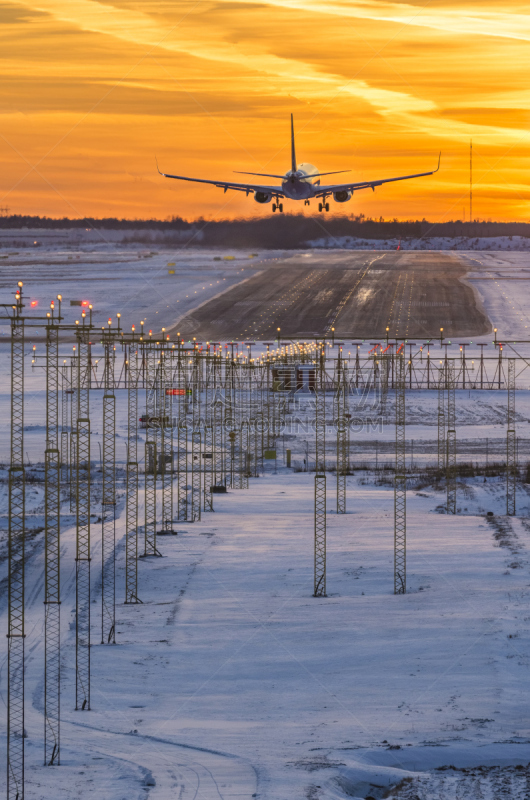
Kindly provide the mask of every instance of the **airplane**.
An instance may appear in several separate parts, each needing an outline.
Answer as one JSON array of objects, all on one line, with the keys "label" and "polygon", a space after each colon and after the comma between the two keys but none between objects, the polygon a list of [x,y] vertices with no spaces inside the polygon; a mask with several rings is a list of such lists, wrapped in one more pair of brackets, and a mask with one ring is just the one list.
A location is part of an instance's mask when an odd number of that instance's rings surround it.
[{"label": "airplane", "polygon": [[327,198],[332,196],[337,203],[345,203],[351,199],[355,191],[370,188],[375,192],[375,187],[387,183],[431,175],[439,171],[441,152],[439,156],[437,169],[428,172],[378,180],[326,185],[321,185],[320,177],[352,171],[350,170],[320,173],[316,167],[307,163],[297,164],[295,150],[295,140],[293,114],[291,114],[291,169],[283,175],[242,172],[235,172],[241,174],[281,179],[281,186],[271,186],[201,179],[163,173],[157,167],[159,174],[166,178],[210,184],[224,189],[225,194],[228,190],[243,191],[248,195],[254,192],[254,200],[260,204],[267,204],[273,200],[272,211],[283,212],[283,204],[280,199],[304,200],[304,205],[310,205],[310,199],[319,198],[319,212],[329,212],[329,204]]}]

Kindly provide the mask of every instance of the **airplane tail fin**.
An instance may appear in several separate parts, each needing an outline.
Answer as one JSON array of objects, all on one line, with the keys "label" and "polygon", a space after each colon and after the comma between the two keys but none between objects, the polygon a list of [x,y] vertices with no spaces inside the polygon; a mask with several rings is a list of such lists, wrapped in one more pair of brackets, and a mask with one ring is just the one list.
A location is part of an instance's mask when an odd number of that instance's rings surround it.
[{"label": "airplane tail fin", "polygon": [[291,168],[294,173],[297,168],[296,160],[295,147],[294,124],[293,119],[293,115],[291,112],[291,162],[292,160]]}]

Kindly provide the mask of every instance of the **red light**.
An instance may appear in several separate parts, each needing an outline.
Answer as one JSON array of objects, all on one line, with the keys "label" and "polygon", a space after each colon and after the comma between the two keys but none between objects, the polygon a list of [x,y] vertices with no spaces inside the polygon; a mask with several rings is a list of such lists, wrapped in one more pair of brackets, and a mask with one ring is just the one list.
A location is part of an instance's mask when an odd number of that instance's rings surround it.
[{"label": "red light", "polygon": [[38,301],[37,300],[33,300],[32,302],[31,300],[31,307],[36,307],[38,305]]},{"label": "red light", "polygon": [[89,301],[82,301],[81,304],[83,306],[87,306],[89,305]]}]

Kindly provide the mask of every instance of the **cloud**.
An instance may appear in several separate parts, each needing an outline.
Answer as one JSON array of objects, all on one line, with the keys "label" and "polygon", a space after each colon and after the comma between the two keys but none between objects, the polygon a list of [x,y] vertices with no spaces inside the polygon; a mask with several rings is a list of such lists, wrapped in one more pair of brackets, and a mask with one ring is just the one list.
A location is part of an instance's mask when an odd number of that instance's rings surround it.
[{"label": "cloud", "polygon": [[[371,0],[340,2],[323,2],[319,0],[264,0],[268,5],[317,14],[329,15],[352,19],[368,19],[421,27],[463,35],[468,34],[515,39],[526,41],[530,40],[530,18],[526,15],[514,13],[507,10],[500,12],[481,11],[476,13],[460,8],[437,8],[432,12],[428,5],[420,6],[404,3],[388,3]],[[249,0],[240,0],[247,5]],[[231,4],[239,0],[230,0]],[[264,4],[259,0],[259,6]]]},{"label": "cloud", "polygon": [[223,41],[218,36],[209,38],[205,28],[202,38],[190,34],[183,26],[186,14],[172,26],[163,26],[144,13],[119,8],[92,0],[76,0],[70,3],[59,0],[35,0],[23,4],[34,10],[45,11],[56,19],[74,25],[81,30],[95,32],[129,42],[143,48],[145,55],[163,50],[230,66],[243,68],[250,73],[260,73],[274,80],[280,93],[292,92],[301,97],[316,97],[329,98],[331,93],[346,93],[370,104],[378,113],[387,114],[408,111],[425,111],[434,109],[436,105],[432,101],[417,97],[408,92],[390,90],[371,86],[367,81],[355,79],[345,81],[343,76],[324,72],[301,60],[279,56],[262,50],[257,42],[246,46]]}]

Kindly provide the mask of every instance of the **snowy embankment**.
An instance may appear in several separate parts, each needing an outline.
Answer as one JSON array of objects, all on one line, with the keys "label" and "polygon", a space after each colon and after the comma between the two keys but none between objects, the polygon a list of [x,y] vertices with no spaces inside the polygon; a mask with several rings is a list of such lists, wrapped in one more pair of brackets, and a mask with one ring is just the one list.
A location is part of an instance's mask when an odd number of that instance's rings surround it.
[{"label": "snowy embankment", "polygon": [[328,236],[306,242],[307,247],[328,249],[377,250],[442,250],[475,251],[530,251],[530,239],[526,237],[516,236],[484,237],[457,237],[453,238],[428,236],[410,239],[405,238],[381,239],[367,239],[359,237],[343,236],[338,237]]}]

